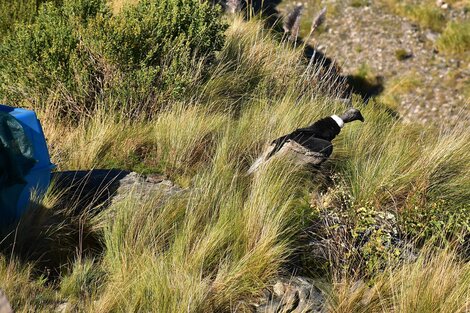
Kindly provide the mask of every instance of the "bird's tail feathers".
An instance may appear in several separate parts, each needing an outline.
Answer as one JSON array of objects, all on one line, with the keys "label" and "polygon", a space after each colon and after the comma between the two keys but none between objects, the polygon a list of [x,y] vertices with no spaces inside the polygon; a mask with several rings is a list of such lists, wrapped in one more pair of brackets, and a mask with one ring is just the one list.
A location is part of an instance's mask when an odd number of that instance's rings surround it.
[{"label": "bird's tail feathers", "polygon": [[255,172],[263,162],[264,160],[264,156],[262,156],[255,160],[255,161],[251,166],[247,172],[247,175],[249,175]]}]

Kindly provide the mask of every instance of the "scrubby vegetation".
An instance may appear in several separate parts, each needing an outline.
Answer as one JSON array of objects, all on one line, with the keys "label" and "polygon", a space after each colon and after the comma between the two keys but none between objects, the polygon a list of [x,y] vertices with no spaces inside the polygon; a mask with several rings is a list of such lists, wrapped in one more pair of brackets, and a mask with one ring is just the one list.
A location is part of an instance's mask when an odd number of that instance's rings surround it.
[{"label": "scrubby vegetation", "polygon": [[144,1],[113,11],[101,0],[64,1],[63,5],[44,4],[32,22],[20,25],[0,43],[0,98],[11,104],[31,107],[39,114],[48,140],[52,159],[60,170],[116,167],[143,172],[163,173],[187,190],[163,203],[158,193],[142,204],[130,197],[109,207],[113,215],[90,208],[77,214],[73,202],[64,207],[60,192],[52,186],[46,198],[35,205],[15,228],[1,237],[0,283],[17,311],[50,312],[66,302],[68,311],[101,312],[250,312],[250,304],[279,274],[285,274],[294,262],[298,271],[324,279],[329,312],[467,312],[470,308],[470,271],[468,260],[470,225],[470,136],[464,123],[440,128],[401,122],[383,103],[371,100],[366,106],[358,96],[352,102],[362,110],[366,123],[348,125],[334,142],[335,150],[329,161],[313,173],[278,159],[252,177],[244,173],[269,140],[320,118],[345,109],[320,67],[305,59],[302,47],[296,47],[263,25],[263,19],[223,16],[218,8],[196,0]]},{"label": "scrubby vegetation", "polygon": [[0,45],[0,52],[3,56],[0,62],[0,93],[9,100],[17,102],[26,99],[38,106],[55,101],[61,104],[59,108],[64,114],[81,114],[93,111],[99,101],[116,101],[115,105],[124,109],[144,111],[149,102],[155,103],[155,88],[167,91],[169,96],[181,94],[187,86],[214,57],[214,52],[222,47],[225,24],[217,18],[219,11],[208,4],[201,4],[197,1],[166,1],[162,2],[142,1],[137,5],[127,7],[119,14],[113,15],[104,0],[84,1],[65,1],[62,6],[49,2],[41,6],[34,22],[17,26],[15,32],[8,34]]},{"label": "scrubby vegetation", "polygon": [[[427,29],[440,33],[442,33],[437,44],[439,50],[452,55],[456,55],[465,56],[465,52],[470,48],[469,42],[469,23],[468,18],[463,17],[459,17],[455,19],[450,19],[446,11],[436,5],[436,1],[430,0],[423,1],[405,0],[380,0],[381,3],[392,12],[410,19],[415,22],[421,27]],[[466,0],[452,0],[450,1],[442,1],[443,5],[448,6],[454,6],[466,12],[470,9],[470,1]]]}]

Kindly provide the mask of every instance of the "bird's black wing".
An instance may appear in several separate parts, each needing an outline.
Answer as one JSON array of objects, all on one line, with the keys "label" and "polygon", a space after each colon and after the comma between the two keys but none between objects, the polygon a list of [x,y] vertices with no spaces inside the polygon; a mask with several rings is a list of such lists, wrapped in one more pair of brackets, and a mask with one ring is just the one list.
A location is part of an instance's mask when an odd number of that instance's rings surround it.
[{"label": "bird's black wing", "polygon": [[273,141],[272,144],[274,147],[267,156],[266,159],[268,159],[280,150],[287,141],[292,140],[298,143],[304,147],[311,138],[316,138],[324,140],[330,142],[340,133],[341,129],[333,118],[327,117],[319,120],[309,126],[305,128],[301,128],[297,129],[291,133],[284,136],[278,138]]},{"label": "bird's black wing", "polygon": [[333,150],[333,144],[329,141],[318,138],[312,137],[310,139],[304,142],[302,146],[309,150],[310,151],[322,154],[325,158],[326,159],[332,154]]},{"label": "bird's black wing", "polygon": [[292,140],[297,142],[301,144],[309,138],[316,136],[313,130],[309,128],[300,128],[298,129],[297,129],[291,133],[283,136],[276,139],[270,144],[275,146],[274,147],[267,156],[266,159],[268,159],[280,150],[287,141]]}]

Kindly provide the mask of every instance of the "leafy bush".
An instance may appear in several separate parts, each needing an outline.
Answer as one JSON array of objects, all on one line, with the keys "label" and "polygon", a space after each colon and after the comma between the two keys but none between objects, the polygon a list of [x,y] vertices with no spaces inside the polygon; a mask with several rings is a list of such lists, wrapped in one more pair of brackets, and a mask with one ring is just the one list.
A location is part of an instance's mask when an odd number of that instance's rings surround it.
[{"label": "leafy bush", "polygon": [[8,32],[12,27],[15,22],[20,22],[31,21],[34,16],[36,12],[36,1],[27,0],[23,1],[18,1],[0,0],[0,34],[4,34]]},{"label": "leafy bush", "polygon": [[462,243],[470,233],[470,204],[454,204],[444,201],[435,201],[423,207],[417,205],[408,209],[400,215],[401,219],[401,223],[404,231],[409,237],[417,239],[421,241],[425,241],[434,237],[442,241],[448,241],[452,242],[455,240]]},{"label": "leafy bush", "polygon": [[[66,3],[64,7],[59,7],[50,2],[41,6],[35,21],[30,25],[19,25],[5,40],[0,46],[0,53],[3,57],[0,61],[0,97],[4,97],[13,102],[20,102],[26,98],[31,101],[39,99],[46,100],[56,92],[60,91],[61,99],[76,103],[83,103],[90,94],[91,78],[95,71],[90,55],[85,47],[81,45],[80,36],[74,20],[75,15],[82,16],[82,22],[95,17],[87,13],[95,13],[104,8],[98,1],[83,0],[74,4],[70,1]],[[94,9],[89,8],[91,4],[95,5]]]},{"label": "leafy bush", "polygon": [[143,0],[136,5],[125,7],[121,13],[107,20],[98,21],[96,27],[103,30],[95,34],[93,41],[101,42],[101,55],[118,69],[118,74],[115,78],[116,87],[129,98],[136,98],[141,101],[152,94],[152,90],[172,89],[173,93],[180,93],[195,75],[195,71],[200,70],[192,66],[200,60],[204,59],[203,64],[214,58],[215,51],[222,48],[224,41],[223,33],[227,26],[218,18],[220,11],[206,2],[195,0],[175,0],[157,1]]},{"label": "leafy bush", "polygon": [[0,97],[13,102],[19,102],[26,98],[31,102],[59,101],[63,112],[82,112],[91,109],[105,92],[115,103],[140,104],[152,101],[155,93],[171,87],[173,91],[181,91],[194,76],[194,63],[201,69],[214,57],[214,52],[223,46],[225,25],[219,18],[219,10],[207,3],[194,0],[141,1],[136,5],[125,8],[119,15],[112,15],[104,0],[66,0],[61,7],[49,2],[41,6],[36,20],[30,25],[21,25],[0,44],[0,53],[5,56],[0,62]]},{"label": "leafy bush", "polygon": [[[17,0],[13,1],[9,0],[0,0],[0,36],[1,41],[2,36],[8,33],[14,27],[15,23],[29,23],[33,21],[37,13],[39,7],[41,3],[45,2],[45,0]],[[57,3],[61,3],[61,0],[55,0],[51,2]]]},{"label": "leafy bush", "polygon": [[395,50],[395,56],[397,60],[402,61],[403,61],[410,58],[412,56],[410,52],[404,49],[399,49]]},{"label": "leafy bush", "polygon": [[[122,68],[129,69],[145,67],[156,67],[162,64],[161,60],[165,58],[169,53],[189,56],[195,53],[200,56],[207,55],[213,56],[215,50],[222,48],[223,38],[221,31],[225,30],[225,26],[218,20],[219,11],[208,4],[195,0],[175,0],[157,1],[143,0],[138,5],[126,7],[122,13],[109,20],[106,25],[109,29],[104,42],[106,55]],[[188,60],[177,60],[177,62],[184,62]]]},{"label": "leafy bush", "polygon": [[390,212],[385,212],[378,210],[371,205],[361,206],[357,208],[349,207],[352,203],[350,198],[341,188],[328,191],[332,193],[341,193],[341,197],[349,198],[342,208],[335,205],[319,206],[313,205],[313,225],[309,245],[314,252],[306,261],[309,266],[314,268],[321,266],[324,270],[330,269],[335,276],[339,277],[351,275],[360,275],[373,276],[376,272],[381,270],[388,265],[396,263],[403,257],[403,249],[405,245],[400,236],[396,216]]}]

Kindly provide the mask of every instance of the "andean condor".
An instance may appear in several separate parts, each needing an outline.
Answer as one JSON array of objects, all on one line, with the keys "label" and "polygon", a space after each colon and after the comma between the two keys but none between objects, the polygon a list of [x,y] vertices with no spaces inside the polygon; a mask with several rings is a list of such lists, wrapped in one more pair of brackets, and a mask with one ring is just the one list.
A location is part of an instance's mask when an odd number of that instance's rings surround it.
[{"label": "andean condor", "polygon": [[281,153],[288,150],[294,153],[298,161],[303,164],[319,165],[327,159],[331,154],[333,150],[333,146],[331,142],[340,132],[344,124],[357,120],[364,121],[362,114],[358,109],[351,108],[341,115],[334,115],[320,119],[308,127],[297,129],[291,133],[274,140],[261,156],[253,164],[248,171],[248,174],[254,173],[259,166],[267,161],[276,154]]}]

